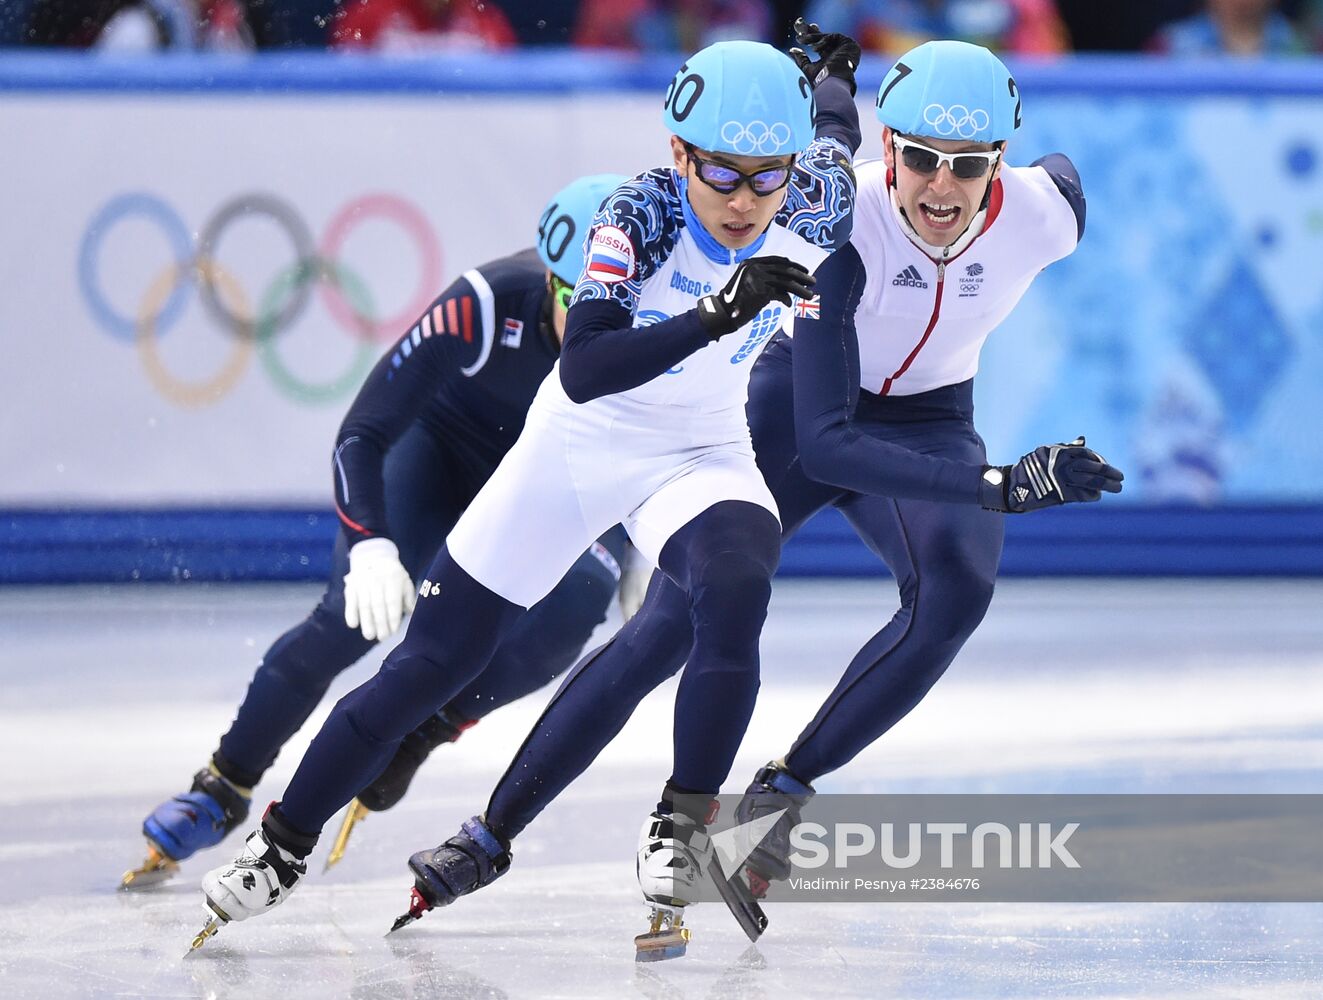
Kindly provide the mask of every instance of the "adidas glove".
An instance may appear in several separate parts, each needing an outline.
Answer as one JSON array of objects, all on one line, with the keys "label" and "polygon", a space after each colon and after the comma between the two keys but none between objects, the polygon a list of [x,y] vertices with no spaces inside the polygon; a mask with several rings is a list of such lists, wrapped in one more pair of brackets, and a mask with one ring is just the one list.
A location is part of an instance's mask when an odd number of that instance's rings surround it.
[{"label": "adidas glove", "polygon": [[1008,513],[1021,513],[1072,502],[1093,502],[1099,500],[1102,492],[1120,493],[1124,476],[1120,470],[1110,465],[1096,452],[1086,447],[1084,436],[1071,442],[1040,446],[1011,466],[990,466],[985,469],[980,489],[980,504],[987,509]]},{"label": "adidas glove", "polygon": [[404,613],[413,609],[416,599],[415,589],[407,571],[400,562],[396,545],[389,538],[378,537],[361,540],[349,549],[350,568],[344,579],[345,621],[350,629],[360,629],[364,637],[370,641],[383,640],[399,628]]},{"label": "adidas glove", "polygon": [[[815,87],[830,75],[844,80],[848,84],[852,97],[856,94],[855,72],[859,65],[861,56],[861,47],[852,37],[839,33],[823,33],[818,25],[808,23],[801,17],[795,22],[793,29],[798,45],[788,51],[804,74]],[[812,50],[819,57],[815,61],[806,53],[805,48]]]},{"label": "adidas glove", "polygon": [[719,292],[699,299],[697,306],[701,322],[712,340],[733,332],[752,320],[773,299],[789,306],[792,296],[807,299],[812,297],[812,288],[816,279],[799,264],[783,256],[751,257],[740,264],[725,287]]}]

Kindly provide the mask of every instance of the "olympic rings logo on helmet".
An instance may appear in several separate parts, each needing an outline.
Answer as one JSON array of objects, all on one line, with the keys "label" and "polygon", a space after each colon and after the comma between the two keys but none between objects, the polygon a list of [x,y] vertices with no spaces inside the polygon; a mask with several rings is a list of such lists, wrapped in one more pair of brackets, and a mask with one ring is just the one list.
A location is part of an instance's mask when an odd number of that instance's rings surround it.
[{"label": "olympic rings logo on helmet", "polygon": [[[237,384],[255,352],[277,389],[296,402],[329,403],[357,389],[379,352],[378,340],[392,339],[430,305],[442,275],[441,249],[434,232],[417,206],[394,194],[374,193],[351,200],[334,213],[319,243],[293,205],[269,193],[251,192],[226,200],[199,231],[195,248],[190,230],[169,203],[145,192],[130,192],[113,197],[92,218],[80,244],[78,282],[92,315],[109,334],[134,343],[146,375],[164,397],[182,406],[204,406],[218,401]],[[367,284],[337,258],[354,227],[375,216],[385,219],[403,229],[417,248],[421,265],[418,288],[400,314],[379,319]],[[134,216],[144,217],[163,231],[174,257],[145,288],[134,316],[114,308],[101,287],[98,262],[110,229]],[[324,382],[312,382],[295,375],[276,350],[276,336],[296,324],[307,307],[315,284],[329,313],[359,344],[345,372]],[[182,317],[190,288],[197,288],[201,304],[217,326],[235,336],[231,351],[218,372],[198,380],[187,380],[166,370],[156,341]],[[217,248],[227,227],[246,216],[272,220],[288,236],[293,260],[275,274],[259,296],[249,296],[234,275],[217,260]]]},{"label": "olympic rings logo on helmet", "polygon": [[746,123],[730,120],[721,127],[720,138],[731,147],[728,151],[743,155],[775,155],[791,143],[791,130],[787,124],[780,122],[770,125],[760,120],[754,120]]},{"label": "olympic rings logo on helmet", "polygon": [[926,106],[923,113],[924,122],[935,130],[939,136],[955,135],[963,139],[969,139],[988,128],[991,120],[987,111],[982,109],[969,109],[962,105],[952,105],[948,108],[936,103]]}]

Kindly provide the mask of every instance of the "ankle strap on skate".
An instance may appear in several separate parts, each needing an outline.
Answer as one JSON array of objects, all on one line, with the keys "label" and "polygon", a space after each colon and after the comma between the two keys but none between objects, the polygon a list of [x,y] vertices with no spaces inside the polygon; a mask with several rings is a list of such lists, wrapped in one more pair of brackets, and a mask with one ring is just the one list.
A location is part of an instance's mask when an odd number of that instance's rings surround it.
[{"label": "ankle strap on skate", "polygon": [[682,815],[692,822],[700,826],[706,826],[716,821],[720,806],[719,800],[710,794],[690,791],[674,785],[669,780],[664,787],[657,809],[659,815],[673,814]]},{"label": "ankle strap on skate", "polygon": [[251,800],[226,779],[209,767],[201,770],[195,774],[190,791],[203,793],[213,799],[220,807],[224,815],[224,828],[227,833],[247,818]]},{"label": "ankle strap on skate", "polygon": [[789,770],[770,762],[756,774],[754,782],[791,797],[801,806],[816,793],[813,787],[797,778]]},{"label": "ankle strap on skate", "polygon": [[290,825],[279,812],[279,802],[271,801],[262,819],[262,830],[271,842],[301,860],[307,857],[316,846],[319,836],[306,834]]},{"label": "ankle strap on skate", "polygon": [[511,856],[509,847],[498,838],[476,815],[462,824],[462,831],[482,849],[491,861],[493,869],[500,875],[510,866]]},{"label": "ankle strap on skate", "polygon": [[704,824],[697,823],[690,817],[682,813],[653,813],[648,835],[650,840],[674,840],[699,853],[707,853],[710,843]]}]

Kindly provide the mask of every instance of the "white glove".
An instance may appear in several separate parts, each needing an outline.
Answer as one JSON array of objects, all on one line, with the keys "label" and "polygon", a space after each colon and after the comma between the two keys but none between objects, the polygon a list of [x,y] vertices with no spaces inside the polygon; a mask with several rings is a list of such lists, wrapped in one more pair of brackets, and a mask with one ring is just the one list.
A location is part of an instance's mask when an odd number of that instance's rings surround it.
[{"label": "white glove", "polygon": [[416,599],[415,589],[407,571],[401,564],[395,543],[388,538],[378,537],[358,541],[349,550],[350,569],[344,578],[345,622],[352,629],[361,629],[363,636],[370,641],[383,640],[398,629],[405,612],[413,609]]},{"label": "white glove", "polygon": [[654,567],[644,559],[632,545],[625,553],[618,591],[618,602],[621,609],[623,621],[628,622],[643,604]]}]

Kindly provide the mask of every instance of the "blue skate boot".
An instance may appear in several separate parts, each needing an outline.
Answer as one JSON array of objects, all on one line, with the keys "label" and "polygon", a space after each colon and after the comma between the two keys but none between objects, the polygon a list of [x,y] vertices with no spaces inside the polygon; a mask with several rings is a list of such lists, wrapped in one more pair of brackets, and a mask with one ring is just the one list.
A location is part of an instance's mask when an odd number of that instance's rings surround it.
[{"label": "blue skate boot", "polygon": [[122,889],[138,889],[161,883],[171,877],[178,869],[179,863],[200,850],[217,844],[249,815],[251,790],[238,788],[220,775],[212,764],[195,775],[189,792],[176,796],[157,807],[144,821],[142,831],[147,841],[148,855],[144,864],[125,873],[121,881]]},{"label": "blue skate boot", "polygon": [[434,849],[421,851],[411,856],[408,864],[415,876],[409,911],[397,918],[391,929],[392,933],[414,921],[433,908],[449,905],[459,898],[493,882],[508,870],[512,859],[509,846],[488,827],[481,817],[474,817],[462,824],[461,832]]}]

